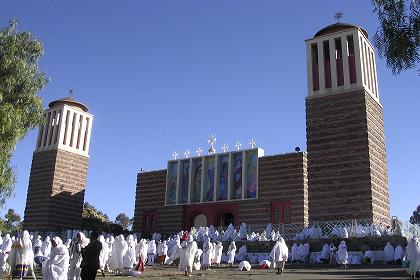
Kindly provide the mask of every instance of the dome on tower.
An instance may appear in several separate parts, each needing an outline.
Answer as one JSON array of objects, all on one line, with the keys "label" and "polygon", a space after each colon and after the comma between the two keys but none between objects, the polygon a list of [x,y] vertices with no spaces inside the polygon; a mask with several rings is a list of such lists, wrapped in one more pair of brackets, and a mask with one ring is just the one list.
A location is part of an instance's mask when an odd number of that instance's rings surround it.
[{"label": "dome on tower", "polygon": [[49,108],[53,108],[64,104],[65,105],[66,105],[78,108],[85,112],[89,111],[88,110],[88,107],[82,103],[73,99],[72,97],[67,97],[53,101],[49,103]]},{"label": "dome on tower", "polygon": [[351,24],[338,22],[338,23],[333,24],[325,27],[318,31],[314,36],[314,38],[333,33],[343,31],[349,29],[358,28],[368,39],[368,34],[366,30],[358,26]]}]

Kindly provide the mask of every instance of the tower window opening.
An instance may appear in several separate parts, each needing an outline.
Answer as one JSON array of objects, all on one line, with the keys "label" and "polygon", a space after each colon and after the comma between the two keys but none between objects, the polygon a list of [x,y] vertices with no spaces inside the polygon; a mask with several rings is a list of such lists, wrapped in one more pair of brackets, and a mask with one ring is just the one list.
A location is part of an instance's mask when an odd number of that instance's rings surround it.
[{"label": "tower window opening", "polygon": [[331,63],[330,56],[329,41],[324,41],[323,43],[323,47],[324,65],[324,74],[325,84],[325,88],[331,88],[332,84],[331,83]]},{"label": "tower window opening", "polygon": [[86,127],[84,136],[83,145],[83,151],[86,151],[86,146],[88,134],[89,129],[89,125],[90,119],[88,118],[86,118]]},{"label": "tower window opening", "polygon": [[351,35],[347,36],[347,51],[348,55],[349,73],[350,83],[353,84],[357,82],[356,73],[355,61],[354,48],[354,44],[353,37],[354,36]]},{"label": "tower window opening", "polygon": [[83,116],[84,115],[80,115],[78,123],[77,136],[76,148],[79,149],[81,136],[82,131],[80,130],[82,130]]},{"label": "tower window opening", "polygon": [[317,44],[312,44],[311,47],[312,68],[313,89],[314,91],[319,90],[319,75],[318,56],[318,49]]},{"label": "tower window opening", "polygon": [[67,111],[66,116],[64,131],[63,143],[65,146],[66,142],[68,127],[70,126],[68,126],[70,114],[70,111]]},{"label": "tower window opening", "polygon": [[46,121],[45,128],[45,137],[43,137],[43,142],[42,146],[46,146],[47,144],[47,138],[49,129],[49,125],[51,117],[51,112],[48,112],[47,123]]},{"label": "tower window opening", "polygon": [[52,116],[52,120],[50,124],[49,133],[48,145],[51,145],[52,144],[53,134],[55,129],[54,124],[54,123],[56,116],[56,111],[53,111]]},{"label": "tower window opening", "polygon": [[57,143],[59,132],[59,125],[60,115],[60,111],[58,111],[56,117],[56,121],[55,126],[56,124],[55,130],[55,134],[53,142],[55,144]]},{"label": "tower window opening", "polygon": [[337,77],[337,86],[341,86],[344,85],[343,63],[342,54],[342,49],[341,38],[335,38],[334,42],[335,44],[335,53]]},{"label": "tower window opening", "polygon": [[73,147],[73,143],[74,137],[76,126],[76,122],[77,114],[75,113],[74,112],[73,117],[71,129],[70,140],[69,146],[72,147]]}]

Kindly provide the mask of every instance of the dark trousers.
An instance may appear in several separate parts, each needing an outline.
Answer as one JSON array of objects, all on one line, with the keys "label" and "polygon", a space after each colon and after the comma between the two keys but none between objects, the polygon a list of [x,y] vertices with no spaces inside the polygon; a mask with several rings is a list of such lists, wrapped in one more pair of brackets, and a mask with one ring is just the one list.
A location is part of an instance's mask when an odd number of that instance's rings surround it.
[{"label": "dark trousers", "polygon": [[97,272],[97,269],[93,268],[87,268],[85,267],[81,269],[81,279],[84,280],[95,280]]}]

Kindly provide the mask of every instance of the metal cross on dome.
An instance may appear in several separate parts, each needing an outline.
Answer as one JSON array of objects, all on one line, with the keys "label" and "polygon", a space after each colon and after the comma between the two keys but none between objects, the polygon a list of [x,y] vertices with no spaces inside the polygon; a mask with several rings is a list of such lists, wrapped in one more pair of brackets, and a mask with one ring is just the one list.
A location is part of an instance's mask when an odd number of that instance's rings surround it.
[{"label": "metal cross on dome", "polygon": [[228,150],[228,145],[227,144],[223,144],[221,147],[224,153],[226,153]]},{"label": "metal cross on dome", "polygon": [[203,151],[203,150],[200,146],[196,151],[197,155],[200,156],[202,155]]},{"label": "metal cross on dome", "polygon": [[252,147],[250,148],[255,148],[256,146],[256,140],[252,138],[249,143],[249,145]]},{"label": "metal cross on dome", "polygon": [[191,153],[189,149],[188,149],[184,151],[184,154],[185,158],[189,158],[189,157]]},{"label": "metal cross on dome", "polygon": [[213,133],[208,139],[207,141],[210,146],[210,148],[208,150],[208,154],[211,155],[216,153],[215,145],[216,143],[216,137]]},{"label": "metal cross on dome", "polygon": [[341,11],[337,12],[334,16],[334,17],[337,21],[337,23],[339,23],[341,18],[343,17],[343,13],[344,12]]},{"label": "metal cross on dome", "polygon": [[175,159],[176,160],[178,155],[177,151],[174,151],[172,154],[173,159]]},{"label": "metal cross on dome", "polygon": [[239,151],[241,149],[242,145],[238,140],[235,145],[236,149]]}]

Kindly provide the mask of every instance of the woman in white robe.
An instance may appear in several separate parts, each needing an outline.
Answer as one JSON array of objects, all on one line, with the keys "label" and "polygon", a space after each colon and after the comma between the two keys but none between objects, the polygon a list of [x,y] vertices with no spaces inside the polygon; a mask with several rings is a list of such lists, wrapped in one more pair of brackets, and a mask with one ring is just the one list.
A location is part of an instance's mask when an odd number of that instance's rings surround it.
[{"label": "woman in white robe", "polygon": [[420,243],[418,238],[416,237],[412,237],[407,246],[407,250],[406,252],[407,256],[407,260],[410,262],[409,267],[407,270],[408,274],[413,275],[413,280],[415,276],[420,270]]},{"label": "woman in white robe", "polygon": [[26,276],[30,269],[32,274],[33,279],[36,279],[34,272],[33,265],[34,257],[32,243],[30,239],[30,235],[28,231],[24,229],[22,236],[17,238],[13,244],[10,252],[10,256],[8,260],[9,261],[9,265],[11,269],[12,279],[16,277],[21,279]]},{"label": "woman in white robe", "polygon": [[236,253],[236,246],[234,241],[232,241],[228,248],[227,253],[226,253],[228,258],[227,263],[232,267],[234,262],[234,258]]},{"label": "woman in white robe", "polygon": [[114,271],[116,275],[122,273],[123,267],[123,258],[127,250],[127,245],[124,239],[124,235],[120,235],[116,237],[112,247],[112,251],[109,264],[110,264],[110,269]]},{"label": "woman in white robe", "polygon": [[388,264],[392,264],[394,261],[394,247],[389,243],[391,242],[387,242],[386,246],[384,248],[384,263]]},{"label": "woman in white robe", "polygon": [[347,247],[345,241],[341,241],[338,247],[337,254],[337,263],[340,264],[341,267],[346,268],[348,263],[348,256]]},{"label": "woman in white robe", "polygon": [[103,276],[105,276],[105,269],[109,256],[109,248],[108,244],[105,240],[104,236],[99,234],[98,241],[100,241],[102,245],[102,248],[99,257],[99,265]]},{"label": "woman in white robe", "polygon": [[305,243],[303,246],[302,243],[299,247],[299,251],[300,261],[304,263],[308,262],[309,254],[309,243]]},{"label": "woman in white robe", "polygon": [[299,248],[296,243],[293,243],[291,250],[291,261],[292,263],[300,261]]},{"label": "woman in white robe", "polygon": [[394,253],[394,262],[397,264],[401,264],[402,260],[404,256],[404,252],[402,247],[403,246],[399,245],[395,248]]},{"label": "woman in white robe", "polygon": [[0,248],[0,277],[2,277],[8,270],[8,259],[12,246],[12,239],[11,239],[9,234],[6,234],[3,240],[3,242]]},{"label": "woman in white robe", "polygon": [[181,254],[179,268],[182,271],[184,271],[186,276],[189,276],[192,271],[195,256],[198,249],[197,247],[197,243],[193,240],[193,236],[189,234],[188,241],[186,241],[182,242],[181,247]]},{"label": "woman in white robe", "polygon": [[157,259],[157,263],[162,264],[164,264],[168,258],[168,246],[166,242],[166,240],[162,241],[157,251],[158,258]]},{"label": "woman in white robe", "polygon": [[70,280],[81,280],[80,274],[81,270],[80,266],[82,261],[82,255],[81,253],[83,248],[84,248],[88,245],[88,241],[86,237],[83,232],[78,232],[76,236],[71,243],[70,250],[70,256],[69,254],[70,260],[68,278]]},{"label": "woman in white robe", "polygon": [[148,244],[148,265],[154,265],[155,261],[155,257],[157,249],[156,246],[155,240],[151,240]]},{"label": "woman in white robe", "polygon": [[215,249],[214,260],[213,262],[219,266],[220,266],[222,256],[223,246],[221,242],[220,241],[215,245]]},{"label": "woman in white robe", "polygon": [[49,259],[44,262],[42,266],[43,280],[67,280],[67,276],[69,265],[69,256],[68,249],[63,245],[62,240],[58,237],[54,237],[52,242],[52,246],[50,254]]},{"label": "woman in white robe", "polygon": [[181,239],[177,238],[175,239],[175,243],[172,248],[171,253],[169,257],[165,263],[165,264],[170,265],[175,261],[180,259],[181,253],[181,249],[180,240]]},{"label": "woman in white robe", "polygon": [[42,244],[41,248],[41,252],[44,257],[49,257],[51,249],[51,241],[49,236],[47,236]]},{"label": "woman in white robe", "polygon": [[236,255],[235,259],[240,262],[241,261],[246,260],[247,254],[247,250],[246,245],[244,245],[240,247],[237,254]]},{"label": "woman in white robe", "polygon": [[277,268],[278,270],[276,274],[280,274],[283,272],[285,264],[288,258],[288,248],[283,238],[281,237],[280,237],[274,246],[272,250],[270,255],[272,259],[273,268]]},{"label": "woman in white robe", "polygon": [[127,249],[124,255],[123,260],[123,268],[124,270],[128,270],[132,269],[134,264],[136,261],[136,245],[134,240],[133,235],[128,235],[126,239]]},{"label": "woman in white robe", "polygon": [[319,262],[322,263],[328,263],[329,259],[330,250],[330,246],[326,243],[327,244],[324,244],[321,252],[319,258],[320,258]]},{"label": "woman in white robe", "polygon": [[211,243],[209,238],[207,237],[204,243],[203,244],[203,255],[202,265],[205,271],[211,267],[211,265],[213,257],[212,253],[213,251],[213,244]]},{"label": "woman in white robe", "polygon": [[139,256],[139,260],[137,268],[137,271],[143,272],[144,271],[144,267],[146,263],[147,259],[148,245],[146,240],[145,239],[141,239],[138,245],[137,250],[137,255]]},{"label": "woman in white robe", "polygon": [[241,271],[249,271],[251,270],[251,266],[249,262],[247,261],[241,261],[239,264],[238,270]]}]

